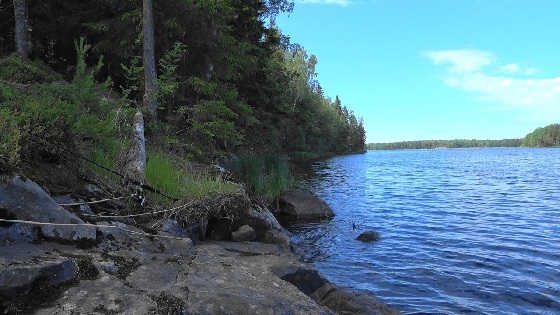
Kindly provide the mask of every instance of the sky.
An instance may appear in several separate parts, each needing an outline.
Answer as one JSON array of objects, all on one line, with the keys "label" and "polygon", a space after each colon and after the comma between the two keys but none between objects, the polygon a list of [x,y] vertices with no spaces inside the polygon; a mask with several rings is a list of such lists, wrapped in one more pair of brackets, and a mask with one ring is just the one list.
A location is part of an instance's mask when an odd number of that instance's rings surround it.
[{"label": "sky", "polygon": [[284,34],[288,35],[293,43],[299,43],[318,58],[317,72],[319,81],[329,97],[340,96],[342,103],[364,118],[368,142],[389,142],[409,140],[446,139],[488,139],[521,138],[538,127],[560,122],[560,27],[560,0],[296,0],[294,11],[278,17],[276,22]]}]

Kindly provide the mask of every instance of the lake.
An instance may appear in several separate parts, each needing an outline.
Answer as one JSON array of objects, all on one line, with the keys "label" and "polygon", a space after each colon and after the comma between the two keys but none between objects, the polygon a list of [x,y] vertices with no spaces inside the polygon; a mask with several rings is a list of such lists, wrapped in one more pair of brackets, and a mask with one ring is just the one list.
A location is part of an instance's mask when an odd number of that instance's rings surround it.
[{"label": "lake", "polygon": [[[336,216],[331,222],[292,226],[293,239],[303,253],[304,260],[311,263],[327,278],[338,285],[368,292],[406,314],[560,314],[560,149],[491,148],[477,149],[370,151],[366,154],[339,157],[312,164],[312,175],[305,180],[305,185],[332,207]],[[364,243],[354,240],[364,230],[375,230],[381,234],[381,241],[374,243]]]}]

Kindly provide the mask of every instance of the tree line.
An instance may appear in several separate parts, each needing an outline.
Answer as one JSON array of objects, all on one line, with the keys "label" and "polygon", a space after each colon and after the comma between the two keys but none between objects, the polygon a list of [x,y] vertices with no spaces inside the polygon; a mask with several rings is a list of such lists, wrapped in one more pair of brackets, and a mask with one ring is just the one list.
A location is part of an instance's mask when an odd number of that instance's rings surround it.
[{"label": "tree line", "polygon": [[470,140],[459,139],[455,140],[433,140],[411,141],[407,141],[391,143],[371,143],[367,145],[367,148],[371,150],[387,150],[410,149],[426,149],[449,148],[469,148],[492,147],[519,147],[522,143],[521,139],[486,140]]},{"label": "tree line", "polygon": [[531,133],[528,134],[523,140],[523,146],[530,147],[560,147],[560,124],[552,124],[542,128],[538,128]]},{"label": "tree line", "polygon": [[364,119],[358,117],[336,96],[334,100],[326,96],[317,78],[316,67],[318,59],[280,32],[274,21],[278,14],[293,10],[293,0],[259,0],[255,1],[233,0],[213,1],[179,0],[156,1],[148,0],[97,0],[85,1],[63,0],[50,1],[26,0],[0,1],[0,54],[6,56],[14,51],[31,59],[40,60],[70,80],[76,69],[72,61],[76,60],[75,40],[85,37],[90,45],[87,62],[102,60],[103,64],[95,76],[98,81],[110,79],[115,89],[138,105],[138,112],[145,117],[136,120],[138,128],[146,121],[146,141],[150,143],[156,134],[164,133],[192,154],[212,157],[228,152],[253,151],[288,154],[307,157],[363,151],[365,147]]},{"label": "tree line", "polygon": [[425,149],[448,148],[466,148],[489,147],[560,147],[560,124],[552,124],[545,127],[536,129],[525,137],[521,139],[484,140],[468,140],[464,139],[448,140],[432,140],[410,141],[406,141],[390,143],[371,143],[367,144],[367,150],[387,150],[410,149]]}]

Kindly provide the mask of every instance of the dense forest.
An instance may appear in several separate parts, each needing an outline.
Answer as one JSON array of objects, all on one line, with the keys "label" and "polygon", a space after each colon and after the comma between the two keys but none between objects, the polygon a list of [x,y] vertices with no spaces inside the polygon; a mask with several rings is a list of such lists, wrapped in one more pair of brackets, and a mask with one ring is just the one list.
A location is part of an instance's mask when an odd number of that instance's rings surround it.
[{"label": "dense forest", "polygon": [[386,150],[409,149],[425,149],[448,148],[466,148],[489,147],[556,147],[560,146],[560,124],[553,124],[542,128],[538,128],[523,139],[484,140],[466,140],[462,139],[452,140],[433,140],[411,141],[406,141],[390,143],[371,143],[367,144],[367,149],[372,150]]},{"label": "dense forest", "polygon": [[467,140],[460,139],[456,140],[433,140],[411,141],[407,141],[391,143],[371,143],[367,145],[367,148],[371,150],[385,150],[408,149],[425,149],[448,148],[465,148],[488,147],[519,147],[522,143],[521,139],[486,140]]},{"label": "dense forest", "polygon": [[[96,82],[110,81],[109,87],[130,101],[130,107],[146,101],[146,95],[154,94],[152,105],[143,107],[147,123],[146,142],[164,135],[185,153],[196,157],[211,158],[233,152],[256,151],[274,154],[282,153],[304,158],[363,151],[365,139],[363,121],[341,102],[338,96],[333,100],[324,94],[315,70],[318,60],[301,46],[293,43],[274,25],[276,15],[293,10],[294,2],[286,0],[245,1],[241,0],[207,1],[185,0],[156,1],[150,4],[153,34],[142,32],[147,0],[95,0],[87,1],[59,0],[53,1],[15,0],[0,2],[0,55],[8,56],[18,49],[32,60],[39,61],[71,81],[75,75],[77,54],[75,42],[84,37],[88,65],[100,64],[95,73]],[[152,40],[154,68],[147,71],[153,73],[152,80],[144,72],[145,61],[146,39]],[[22,28],[13,20],[19,16],[25,22]],[[18,47],[17,38],[23,38],[24,47]],[[15,78],[3,76],[2,80],[9,81]],[[4,61],[5,72],[9,64]]]},{"label": "dense forest", "polygon": [[553,124],[547,126],[543,128],[538,128],[534,131],[526,136],[523,141],[523,146],[530,147],[560,147],[560,124]]}]

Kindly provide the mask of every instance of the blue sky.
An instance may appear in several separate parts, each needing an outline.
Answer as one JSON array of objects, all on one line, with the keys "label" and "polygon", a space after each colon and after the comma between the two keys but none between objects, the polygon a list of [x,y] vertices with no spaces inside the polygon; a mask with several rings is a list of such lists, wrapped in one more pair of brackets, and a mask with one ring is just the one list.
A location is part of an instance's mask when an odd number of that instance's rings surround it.
[{"label": "blue sky", "polygon": [[328,95],[332,97],[339,95],[343,103],[365,119],[368,142],[388,142],[406,140],[471,138],[494,139],[523,137],[537,127],[560,122],[560,56],[559,23],[560,0],[297,0],[293,13],[278,17],[277,22],[282,31],[318,58],[317,70],[321,84]]}]

